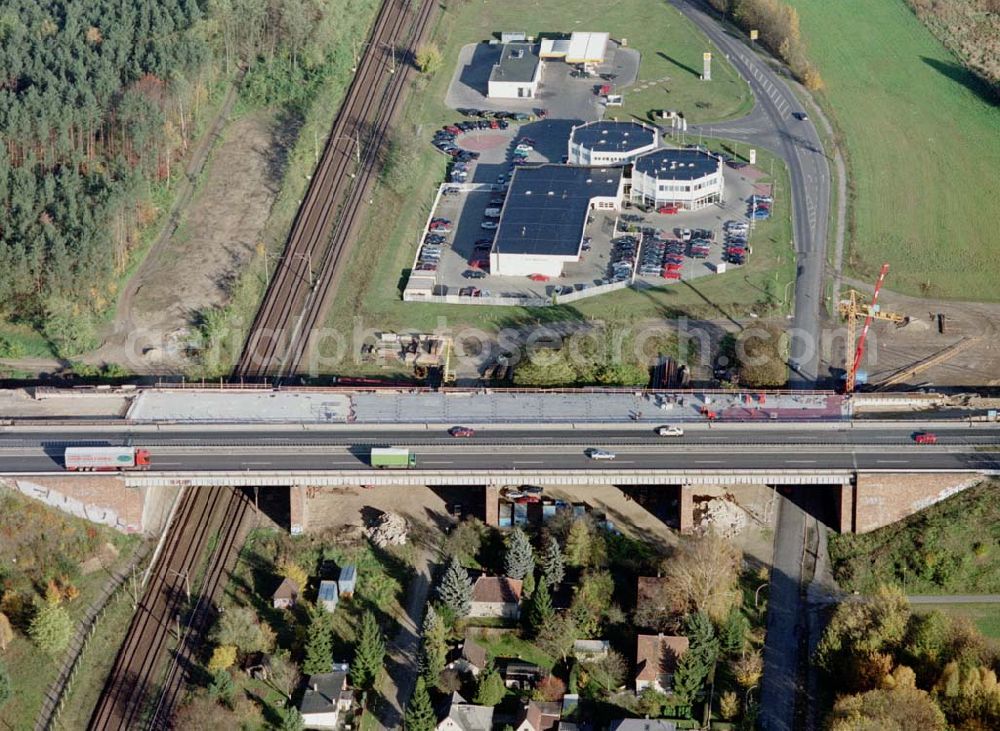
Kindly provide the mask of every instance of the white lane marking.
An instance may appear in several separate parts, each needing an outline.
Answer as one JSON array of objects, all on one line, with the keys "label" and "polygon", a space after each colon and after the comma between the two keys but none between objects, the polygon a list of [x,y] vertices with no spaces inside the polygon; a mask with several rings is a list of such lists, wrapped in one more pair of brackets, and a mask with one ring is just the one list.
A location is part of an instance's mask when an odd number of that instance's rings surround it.
[{"label": "white lane marking", "polygon": [[909,462],[909,460],[877,460],[877,463],[886,464],[894,463],[897,464],[905,464]]},{"label": "white lane marking", "polygon": [[696,460],[697,465],[698,464],[718,464],[722,462],[721,460]]},{"label": "white lane marking", "polygon": [[267,466],[272,464],[271,462],[249,461],[245,462],[242,462],[243,465],[260,465]]},{"label": "white lane marking", "polygon": [[455,463],[451,460],[441,461],[421,460],[422,463],[430,465],[437,464],[452,464]]},{"label": "white lane marking", "polygon": [[794,463],[807,464],[815,464],[817,460],[785,460],[786,463],[790,464]]}]

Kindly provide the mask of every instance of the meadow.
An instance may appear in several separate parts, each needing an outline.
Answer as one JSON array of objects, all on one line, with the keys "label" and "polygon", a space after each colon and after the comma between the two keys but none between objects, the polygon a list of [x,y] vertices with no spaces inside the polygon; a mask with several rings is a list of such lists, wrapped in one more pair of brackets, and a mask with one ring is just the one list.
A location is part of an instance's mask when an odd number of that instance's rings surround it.
[{"label": "meadow", "polygon": [[995,98],[920,22],[902,0],[846,0],[832,4],[822,0],[789,0],[800,14],[802,32],[812,59],[827,84],[820,97],[846,143],[852,199],[846,266],[850,274],[871,280],[883,262],[892,264],[886,287],[910,295],[981,301],[1000,301],[1000,261],[995,252],[995,222],[1000,219],[1000,115]]}]

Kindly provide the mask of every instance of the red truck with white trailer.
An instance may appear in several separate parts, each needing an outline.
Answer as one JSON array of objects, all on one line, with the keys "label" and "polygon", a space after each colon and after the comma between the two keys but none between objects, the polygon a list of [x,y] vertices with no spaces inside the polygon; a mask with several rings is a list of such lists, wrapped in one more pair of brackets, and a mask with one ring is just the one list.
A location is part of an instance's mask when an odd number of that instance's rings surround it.
[{"label": "red truck with white trailer", "polygon": [[145,470],[150,468],[150,454],[148,450],[130,447],[67,447],[64,454],[64,463],[67,471],[108,471]]}]

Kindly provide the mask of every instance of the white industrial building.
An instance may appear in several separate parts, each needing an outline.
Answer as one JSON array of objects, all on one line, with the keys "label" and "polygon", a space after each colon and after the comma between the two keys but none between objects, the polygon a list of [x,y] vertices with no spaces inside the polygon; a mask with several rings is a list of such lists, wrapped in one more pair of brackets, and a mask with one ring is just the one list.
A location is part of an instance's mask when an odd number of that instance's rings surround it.
[{"label": "white industrial building", "polygon": [[535,98],[542,71],[542,63],[535,46],[529,43],[516,42],[502,45],[500,60],[493,67],[489,78],[487,94],[488,98],[512,99],[521,98]]},{"label": "white industrial building", "polygon": [[632,166],[630,201],[656,207],[665,206],[676,206],[689,210],[696,210],[722,200],[724,189],[723,165],[721,158],[699,149],[662,149],[637,157]]},{"label": "white industrial building", "polygon": [[564,263],[579,261],[588,217],[592,210],[619,210],[623,192],[623,170],[619,167],[583,167],[567,165],[546,164],[536,167],[523,167],[516,170],[512,178],[490,256],[491,273],[504,276],[527,276],[538,274],[550,277],[561,276]]},{"label": "white industrial building", "polygon": [[569,138],[568,149],[568,160],[569,164],[600,166],[624,164],[633,160],[640,155],[655,150],[658,145],[658,136],[656,128],[638,122],[628,121],[607,121],[601,120],[573,127]]}]

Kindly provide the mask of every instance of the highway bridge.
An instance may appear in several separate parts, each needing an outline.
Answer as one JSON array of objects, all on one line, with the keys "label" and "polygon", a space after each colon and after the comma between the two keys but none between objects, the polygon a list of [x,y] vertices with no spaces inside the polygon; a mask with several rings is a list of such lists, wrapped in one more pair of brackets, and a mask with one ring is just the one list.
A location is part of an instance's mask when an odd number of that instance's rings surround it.
[{"label": "highway bridge", "polygon": [[[307,428],[295,425],[197,426],[160,425],[141,429],[127,425],[40,431],[7,427],[0,435],[0,475],[64,473],[63,452],[67,446],[136,446],[151,450],[151,471],[125,473],[124,478],[131,485],[177,484],[268,484],[454,484],[456,479],[473,484],[492,484],[497,476],[517,475],[523,480],[564,484],[574,481],[658,484],[676,483],[676,475],[718,474],[743,475],[742,481],[796,484],[803,475],[852,472],[994,471],[1000,461],[1000,425],[945,422],[934,426],[937,445],[915,445],[913,423],[836,423],[688,426],[682,438],[660,437],[648,426],[551,425],[547,428],[495,425],[479,426],[473,438],[452,438],[441,425],[407,425],[368,427],[345,425]],[[368,463],[372,446],[409,447],[418,457],[415,470],[373,470]],[[587,458],[587,448],[601,448],[615,453],[615,460],[599,461]]]},{"label": "highway bridge", "polygon": [[[147,509],[162,487],[263,487],[288,489],[293,525],[307,512],[303,488],[351,486],[461,485],[489,490],[512,484],[560,485],[657,486],[677,490],[682,504],[703,486],[762,484],[777,486],[823,486],[838,489],[842,530],[866,530],[894,521],[987,475],[1000,474],[1000,424],[951,420],[925,423],[871,421],[686,425],[682,438],[661,437],[647,424],[478,425],[472,438],[453,438],[441,424],[363,425],[341,424],[247,424],[243,425],[117,424],[66,426],[50,429],[9,426],[0,431],[0,477],[36,492],[54,490],[60,495],[121,511],[114,495],[123,488],[139,488],[142,518],[132,518],[128,529],[151,529],[146,516],[163,513]],[[62,455],[68,446],[137,446],[151,451],[151,470],[120,473],[66,473]],[[368,464],[372,446],[409,447],[417,457],[415,469],[378,471]],[[75,496],[75,485],[105,484],[101,497]],[[938,444],[915,444],[914,429],[933,429]],[[596,461],[586,455],[591,447],[614,452],[615,460]],[[680,524],[688,524],[691,516],[682,513]]]}]

